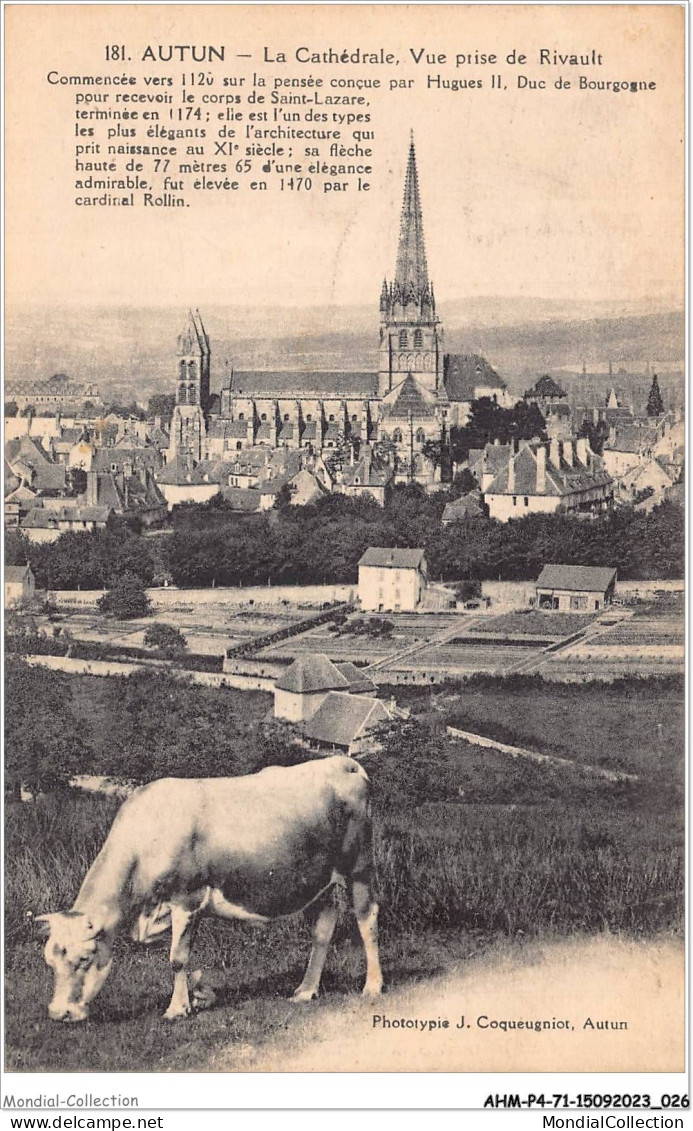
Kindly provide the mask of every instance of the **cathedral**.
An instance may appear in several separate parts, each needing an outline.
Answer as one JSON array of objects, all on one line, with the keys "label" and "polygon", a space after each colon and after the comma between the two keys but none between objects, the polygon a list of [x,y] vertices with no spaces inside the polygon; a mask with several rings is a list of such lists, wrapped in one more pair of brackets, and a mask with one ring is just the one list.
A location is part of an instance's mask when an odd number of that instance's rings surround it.
[{"label": "cathedral", "polygon": [[349,450],[370,466],[390,465],[395,481],[417,481],[432,489],[440,477],[440,462],[427,458],[427,441],[444,442],[450,426],[465,424],[473,399],[493,397],[501,404],[508,403],[505,383],[482,356],[444,354],[444,335],[427,266],[414,139],[409,146],[394,280],[383,282],[379,308],[379,362],[377,372],[232,371],[219,395],[210,393],[210,341],[199,312],[190,313],[188,329],[178,338],[176,401],[171,427],[168,462],[188,469],[206,461],[237,462],[247,448],[300,449],[308,459],[331,449]]}]

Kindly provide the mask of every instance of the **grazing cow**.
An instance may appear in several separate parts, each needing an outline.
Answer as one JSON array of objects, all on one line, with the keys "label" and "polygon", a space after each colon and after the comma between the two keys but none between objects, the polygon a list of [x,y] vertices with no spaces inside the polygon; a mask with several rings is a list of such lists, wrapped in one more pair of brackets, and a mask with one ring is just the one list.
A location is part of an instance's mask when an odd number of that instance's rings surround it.
[{"label": "grazing cow", "polygon": [[368,777],[360,765],[348,757],[336,756],[288,768],[272,767],[244,777],[211,779],[162,779],[138,789],[121,807],[104,845],[86,876],[72,910],[38,917],[49,928],[44,957],[54,972],[54,993],[48,1012],[53,1020],[82,1021],[111,970],[113,938],[122,931],[145,943],[164,930],[171,929],[170,962],[174,972],[173,995],[164,1017],[173,1021],[191,1013],[187,970],[196,926],[202,914],[261,923],[305,909],[313,924],[313,945],[305,975],[292,1000],[306,1002],[317,994],[325,958],[337,919],[333,884],[342,877],[347,883],[364,946],[367,966],[364,994],[379,994],[382,984],[377,941],[377,906],[372,893],[372,843]]}]

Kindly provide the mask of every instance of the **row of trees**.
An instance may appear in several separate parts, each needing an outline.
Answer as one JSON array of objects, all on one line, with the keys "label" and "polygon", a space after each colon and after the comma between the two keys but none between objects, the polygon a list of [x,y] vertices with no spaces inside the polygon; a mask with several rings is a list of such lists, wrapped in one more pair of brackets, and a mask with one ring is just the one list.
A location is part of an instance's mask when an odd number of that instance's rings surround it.
[{"label": "row of trees", "polygon": [[53,544],[34,544],[17,532],[9,532],[5,540],[8,565],[30,561],[40,589],[108,588],[126,573],[148,587],[168,579],[180,587],[232,586],[260,584],[350,583],[357,580],[359,559],[369,546],[423,547],[432,577],[446,580],[481,579],[533,579],[547,562],[613,565],[622,579],[673,578],[684,576],[684,514],[680,507],[666,502],[647,514],[626,507],[592,520],[565,515],[532,515],[503,524],[486,518],[468,519],[443,527],[440,520],[446,496],[429,496],[415,484],[395,488],[389,506],[383,509],[370,500],[330,496],[310,507],[292,507],[262,515],[240,516],[223,504],[190,505],[175,510],[173,535],[145,538],[122,525],[113,531],[65,534]]},{"label": "row of trees", "polygon": [[28,664],[17,656],[8,656],[6,664],[5,777],[7,792],[17,797],[21,786],[37,793],[66,789],[73,775],[96,774],[139,783],[170,775],[187,777],[232,775],[252,772],[268,764],[290,764],[305,756],[291,746],[287,732],[280,725],[264,724],[268,698],[264,693],[237,692],[189,684],[164,673],[136,673],[127,678],[102,680],[79,678]]}]

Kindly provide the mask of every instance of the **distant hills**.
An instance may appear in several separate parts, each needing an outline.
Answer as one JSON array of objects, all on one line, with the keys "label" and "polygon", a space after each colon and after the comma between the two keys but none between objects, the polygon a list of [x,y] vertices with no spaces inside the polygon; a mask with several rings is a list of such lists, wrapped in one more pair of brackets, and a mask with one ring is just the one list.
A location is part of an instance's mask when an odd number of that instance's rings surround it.
[{"label": "distant hills", "polygon": [[[626,311],[622,303],[569,304],[542,299],[479,298],[440,305],[440,314],[446,333],[446,351],[482,353],[519,393],[532,377],[549,370],[606,372],[610,360],[615,368],[642,375],[648,362],[654,370],[675,374],[684,368],[684,313],[679,310]],[[33,306],[6,310],[6,371],[8,379],[44,379],[56,372],[65,372],[78,381],[96,381],[106,396],[127,395],[140,399],[170,389],[175,370],[175,340],[186,324],[186,308],[62,308]],[[241,369],[280,369],[367,370],[377,368],[378,313],[376,306],[260,309],[208,307],[202,311],[212,342],[212,388],[221,387],[227,363]]]}]

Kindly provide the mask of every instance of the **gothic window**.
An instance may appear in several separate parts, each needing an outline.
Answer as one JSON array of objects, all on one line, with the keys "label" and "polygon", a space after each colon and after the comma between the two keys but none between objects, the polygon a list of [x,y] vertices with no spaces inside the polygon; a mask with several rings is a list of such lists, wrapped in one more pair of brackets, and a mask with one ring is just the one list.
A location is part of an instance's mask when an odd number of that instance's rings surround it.
[{"label": "gothic window", "polygon": [[188,363],[188,371],[189,379],[194,379],[196,375],[196,369],[194,360]]},{"label": "gothic window", "polygon": [[242,443],[241,441],[237,441],[236,444],[236,450],[238,451],[242,450]]},{"label": "gothic window", "polygon": [[406,349],[408,345],[408,335],[406,330],[400,330],[399,335],[399,349]]},{"label": "gothic window", "polygon": [[179,403],[183,404],[187,404],[187,388],[185,385],[181,385],[179,391]]},{"label": "gothic window", "polygon": [[179,368],[180,372],[180,378],[185,380],[186,374],[186,362],[183,360],[181,360]]},{"label": "gothic window", "polygon": [[398,369],[402,370],[406,369],[407,365],[407,354],[398,354]]},{"label": "gothic window", "polygon": [[396,443],[402,443],[402,431],[398,428],[393,431],[393,441]]},{"label": "gothic window", "polygon": [[196,390],[194,385],[191,383],[188,387],[188,400],[191,405],[196,403]]},{"label": "gothic window", "polygon": [[423,337],[422,330],[418,329],[414,331],[414,348],[423,348]]},{"label": "gothic window", "polygon": [[423,443],[425,440],[425,433],[423,429],[419,428],[416,433],[416,439],[417,443]]}]

